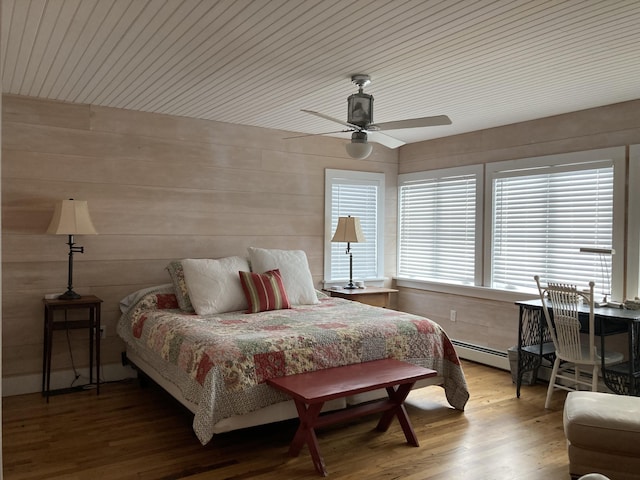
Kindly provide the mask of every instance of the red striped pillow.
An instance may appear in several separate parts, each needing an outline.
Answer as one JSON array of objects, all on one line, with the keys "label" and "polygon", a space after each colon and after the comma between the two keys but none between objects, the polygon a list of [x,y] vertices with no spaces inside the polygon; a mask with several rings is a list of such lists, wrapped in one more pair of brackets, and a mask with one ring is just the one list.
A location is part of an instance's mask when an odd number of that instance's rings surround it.
[{"label": "red striped pillow", "polygon": [[245,313],[254,313],[272,310],[287,309],[292,308],[283,285],[282,278],[279,269],[274,269],[261,274],[250,272],[239,271],[239,274],[243,290],[246,298],[249,304],[249,308]]}]

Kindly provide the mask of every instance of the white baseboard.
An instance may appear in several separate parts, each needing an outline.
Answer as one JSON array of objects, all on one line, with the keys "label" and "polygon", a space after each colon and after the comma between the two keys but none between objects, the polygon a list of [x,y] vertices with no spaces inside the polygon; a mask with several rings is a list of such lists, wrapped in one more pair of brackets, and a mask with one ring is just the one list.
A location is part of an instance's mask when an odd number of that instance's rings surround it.
[{"label": "white baseboard", "polygon": [[[42,374],[31,374],[29,375],[4,377],[2,380],[2,396],[10,396],[41,392],[42,386]],[[89,383],[89,367],[78,369],[79,378],[74,382],[75,376],[73,370],[57,371],[51,372],[50,387],[51,390],[61,389]],[[102,365],[100,373],[101,382],[108,382],[121,380],[129,378],[134,378],[138,375],[135,370],[128,366],[123,366],[119,363]]]},{"label": "white baseboard", "polygon": [[469,343],[453,340],[452,342],[459,357],[463,359],[509,371],[510,369],[510,364],[506,352],[499,351],[477,346]]},{"label": "white baseboard", "polygon": [[[506,353],[480,347],[462,342],[453,341],[458,357],[497,368],[509,371],[510,365]],[[9,396],[41,392],[42,384],[42,374],[31,374],[29,375],[5,377],[2,381],[2,396]],[[76,385],[81,385],[89,383],[89,368],[78,369],[81,378],[74,382],[75,376],[73,370],[55,371],[51,374],[50,386],[51,390],[66,388]],[[129,378],[134,378],[138,375],[135,370],[128,366],[123,366],[119,363],[101,366],[101,381],[105,382],[122,380]]]}]

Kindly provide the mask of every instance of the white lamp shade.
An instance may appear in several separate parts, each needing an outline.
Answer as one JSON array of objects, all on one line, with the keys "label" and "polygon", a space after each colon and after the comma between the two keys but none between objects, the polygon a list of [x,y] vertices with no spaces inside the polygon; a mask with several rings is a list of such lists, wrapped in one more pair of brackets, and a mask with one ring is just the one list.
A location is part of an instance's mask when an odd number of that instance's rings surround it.
[{"label": "white lamp shade", "polygon": [[342,242],[361,243],[366,241],[360,225],[360,218],[348,216],[349,217],[339,217],[337,227],[331,242]]},{"label": "white lamp shade", "polygon": [[88,205],[87,201],[71,200],[63,200],[56,205],[53,217],[47,230],[47,234],[74,235],[82,235],[97,234],[89,214]]},{"label": "white lamp shade", "polygon": [[355,159],[365,159],[371,154],[373,147],[370,143],[359,143],[351,142],[346,144],[346,150],[349,156]]}]

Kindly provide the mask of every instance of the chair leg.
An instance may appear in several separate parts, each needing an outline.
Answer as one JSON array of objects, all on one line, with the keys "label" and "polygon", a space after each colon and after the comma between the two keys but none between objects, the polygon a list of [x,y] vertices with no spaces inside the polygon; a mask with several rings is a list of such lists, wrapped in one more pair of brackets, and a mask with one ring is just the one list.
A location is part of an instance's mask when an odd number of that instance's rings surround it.
[{"label": "chair leg", "polygon": [[578,391],[581,390],[580,385],[580,368],[578,364],[574,365],[574,375],[575,381],[574,390]]},{"label": "chair leg", "polygon": [[599,369],[598,365],[594,365],[592,373],[592,391],[597,393],[598,389],[599,371]]},{"label": "chair leg", "polygon": [[550,405],[551,399],[552,394],[555,386],[556,378],[560,363],[559,357],[556,357],[553,367],[549,382],[545,404],[545,409],[548,409]]}]

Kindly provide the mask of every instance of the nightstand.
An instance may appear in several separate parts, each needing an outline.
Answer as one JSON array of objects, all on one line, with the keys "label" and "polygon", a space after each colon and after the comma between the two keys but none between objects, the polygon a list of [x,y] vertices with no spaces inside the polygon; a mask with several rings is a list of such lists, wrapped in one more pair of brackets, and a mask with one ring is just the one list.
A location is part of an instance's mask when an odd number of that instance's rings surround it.
[{"label": "nightstand", "polygon": [[[97,394],[99,394],[100,382],[100,316],[102,299],[92,295],[86,295],[79,299],[70,300],[54,299],[43,299],[44,307],[44,339],[43,362],[42,394],[49,402],[50,390],[51,364],[53,332],[59,330],[87,328],[89,333],[90,377],[88,382],[93,383],[94,347],[95,343],[96,385]],[[73,310],[85,310],[88,315],[88,319],[68,319],[68,313]],[[55,312],[62,312],[63,320],[56,320]]]},{"label": "nightstand", "polygon": [[362,289],[358,288],[354,289],[346,289],[342,288],[336,289],[326,289],[325,291],[332,297],[338,297],[374,306],[388,308],[390,304],[390,297],[391,293],[395,293],[399,291],[395,289],[376,287],[367,287]]}]

